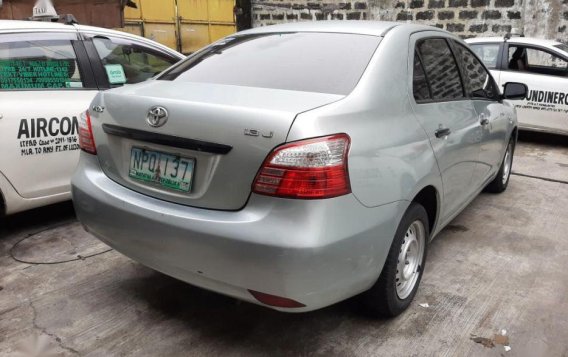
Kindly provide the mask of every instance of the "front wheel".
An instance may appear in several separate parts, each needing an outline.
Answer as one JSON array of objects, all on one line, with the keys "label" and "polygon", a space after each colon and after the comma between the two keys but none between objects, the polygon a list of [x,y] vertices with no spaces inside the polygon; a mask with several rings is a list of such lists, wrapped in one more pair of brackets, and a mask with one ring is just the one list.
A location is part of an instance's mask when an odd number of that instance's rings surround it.
[{"label": "front wheel", "polygon": [[509,180],[512,169],[513,159],[515,144],[514,140],[515,139],[511,138],[508,144],[506,152],[500,168],[495,179],[486,186],[485,191],[492,193],[501,193],[505,191],[508,185]]},{"label": "front wheel", "polygon": [[416,293],[422,277],[426,258],[427,244],[429,236],[428,216],[422,205],[412,202],[402,219],[397,230],[384,266],[379,278],[373,287],[363,295],[364,303],[370,313],[375,316],[392,317],[399,315],[409,306]]}]

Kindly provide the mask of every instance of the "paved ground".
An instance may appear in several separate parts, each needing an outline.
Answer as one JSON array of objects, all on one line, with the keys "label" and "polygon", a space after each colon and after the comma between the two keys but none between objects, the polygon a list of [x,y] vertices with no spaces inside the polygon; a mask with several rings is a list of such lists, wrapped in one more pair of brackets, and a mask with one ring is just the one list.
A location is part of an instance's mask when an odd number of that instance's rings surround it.
[{"label": "paved ground", "polygon": [[[568,140],[559,137],[524,135],[516,154],[514,170],[519,174],[544,178],[513,175],[508,191],[501,195],[482,194],[431,244],[425,276],[415,301],[407,312],[394,320],[371,320],[359,313],[354,299],[316,312],[296,315],[279,313],[201,290],[150,270],[116,253],[84,233],[75,221],[71,205],[65,204],[10,217],[0,233],[0,355],[13,355],[25,348],[46,346],[61,355],[115,356],[166,356],[189,355],[260,356],[269,355],[406,356],[568,356],[568,184],[559,181],[568,181]],[[505,352],[505,338],[498,336],[494,347],[485,347],[471,338],[478,337],[493,338],[505,328],[511,351]]]}]

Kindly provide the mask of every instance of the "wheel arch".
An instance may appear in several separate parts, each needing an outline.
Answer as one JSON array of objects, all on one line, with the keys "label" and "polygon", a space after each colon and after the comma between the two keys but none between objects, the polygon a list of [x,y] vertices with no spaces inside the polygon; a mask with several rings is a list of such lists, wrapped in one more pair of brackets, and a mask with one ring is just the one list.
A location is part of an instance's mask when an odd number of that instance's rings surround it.
[{"label": "wheel arch", "polygon": [[1,188],[0,189],[0,219],[6,215],[6,205],[4,195]]},{"label": "wheel arch", "polygon": [[412,202],[418,203],[423,206],[426,211],[428,215],[430,237],[434,233],[438,219],[440,208],[440,199],[438,190],[432,185],[428,185],[423,188],[416,194],[412,200]]},{"label": "wheel arch", "polygon": [[518,139],[518,128],[519,127],[515,126],[512,131],[511,136],[511,138],[514,138],[515,142],[516,143]]}]

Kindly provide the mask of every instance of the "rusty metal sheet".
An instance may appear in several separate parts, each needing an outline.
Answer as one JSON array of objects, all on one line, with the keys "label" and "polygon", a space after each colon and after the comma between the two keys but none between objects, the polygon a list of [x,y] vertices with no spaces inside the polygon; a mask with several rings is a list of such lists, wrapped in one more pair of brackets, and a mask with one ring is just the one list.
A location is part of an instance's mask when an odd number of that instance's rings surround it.
[{"label": "rusty metal sheet", "polygon": [[145,37],[158,42],[167,46],[173,49],[177,48],[176,32],[176,28],[174,23],[168,24],[147,22],[146,20],[144,27],[144,35]]},{"label": "rusty metal sheet", "polygon": [[137,3],[141,9],[141,14],[143,19],[151,21],[171,22],[175,21],[175,0],[161,0],[157,1],[153,0],[139,0]]},{"label": "rusty metal sheet", "polygon": [[143,36],[144,34],[143,24],[141,23],[133,24],[135,23],[128,23],[122,28],[116,28],[116,30],[132,34],[139,36]]},{"label": "rusty metal sheet", "polygon": [[[120,0],[58,0],[54,2],[56,10],[59,14],[73,14],[81,24],[110,28],[123,26],[123,9]],[[31,16],[33,7],[35,0],[4,0],[2,8],[0,10],[0,19],[7,19],[20,20]]]},{"label": "rusty metal sheet", "polygon": [[209,30],[209,24],[181,24],[181,33],[182,53],[186,54],[194,52],[207,45],[210,43]]},{"label": "rusty metal sheet", "polygon": [[208,0],[209,12],[209,21],[216,22],[225,22],[234,23],[234,16],[233,11],[235,4],[235,0]]},{"label": "rusty metal sheet", "polygon": [[222,24],[211,24],[210,29],[210,42],[213,42],[224,37],[232,34],[236,32],[236,28],[234,24],[228,24],[230,25]]},{"label": "rusty metal sheet", "polygon": [[137,8],[127,7],[124,8],[124,15],[125,21],[132,20],[141,20],[142,18],[141,8],[139,0],[135,3],[137,4]]},{"label": "rusty metal sheet", "polygon": [[179,16],[184,20],[190,20],[207,21],[209,20],[208,9],[208,0],[179,0],[178,2]]}]

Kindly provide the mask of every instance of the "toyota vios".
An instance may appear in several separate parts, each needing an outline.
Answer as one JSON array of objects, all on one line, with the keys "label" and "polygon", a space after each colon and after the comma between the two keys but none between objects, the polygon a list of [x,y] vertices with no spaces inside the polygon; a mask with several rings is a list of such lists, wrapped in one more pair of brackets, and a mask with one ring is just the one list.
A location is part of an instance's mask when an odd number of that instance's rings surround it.
[{"label": "toyota vios", "polygon": [[417,290],[424,268],[428,242],[484,188],[500,193],[507,187],[516,138],[516,115],[506,98],[523,98],[527,87],[517,83],[506,84],[503,95],[480,60],[455,36],[432,27],[382,22],[328,22],[290,24],[249,30],[218,41],[160,75],[156,80],[100,93],[80,121],[81,160],[71,184],[77,215],[87,230],[123,254],[154,269],[200,287],[284,311],[310,311],[365,292],[362,297],[372,313],[393,316],[407,308]]}]

